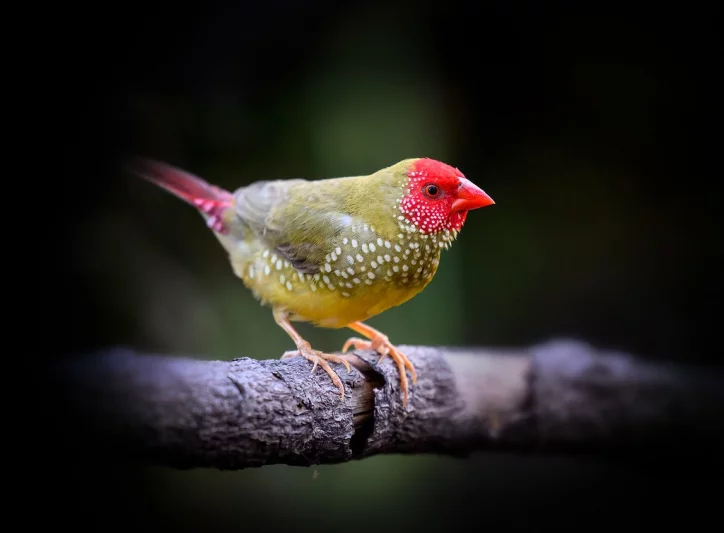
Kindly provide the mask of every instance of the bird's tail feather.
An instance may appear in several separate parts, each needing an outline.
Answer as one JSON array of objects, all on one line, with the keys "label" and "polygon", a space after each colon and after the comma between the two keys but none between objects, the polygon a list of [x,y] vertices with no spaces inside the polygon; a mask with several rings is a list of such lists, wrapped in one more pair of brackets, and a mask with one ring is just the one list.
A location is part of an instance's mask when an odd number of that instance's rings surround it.
[{"label": "bird's tail feather", "polygon": [[223,221],[225,211],[233,205],[233,195],[228,191],[210,184],[201,178],[171,165],[151,159],[140,157],[134,157],[127,163],[127,168],[130,172],[151,182],[197,208],[207,221],[208,226],[218,232],[225,232]]},{"label": "bird's tail feather", "polygon": [[224,203],[229,204],[232,200],[232,195],[228,191],[212,185],[195,175],[165,163],[147,158],[135,157],[129,161],[128,167],[131,172],[163,188],[183,200],[197,207],[203,201]]}]

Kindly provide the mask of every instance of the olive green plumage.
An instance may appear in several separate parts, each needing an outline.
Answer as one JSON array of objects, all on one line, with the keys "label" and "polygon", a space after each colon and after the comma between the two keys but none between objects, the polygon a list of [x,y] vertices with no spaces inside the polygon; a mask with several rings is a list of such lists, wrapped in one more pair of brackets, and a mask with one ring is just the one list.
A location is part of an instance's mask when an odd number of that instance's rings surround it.
[{"label": "olive green plumage", "polygon": [[400,221],[399,202],[406,193],[410,165],[417,159],[407,159],[370,175],[313,181],[297,179],[257,182],[235,191],[232,210],[225,217],[233,231],[230,236],[218,236],[227,250],[235,272],[264,304],[288,309],[295,320],[308,321],[320,326],[340,328],[351,322],[365,320],[389,308],[405,302],[421,291],[431,280],[437,270],[442,242],[450,242],[454,236],[441,240],[411,230],[411,225]]}]

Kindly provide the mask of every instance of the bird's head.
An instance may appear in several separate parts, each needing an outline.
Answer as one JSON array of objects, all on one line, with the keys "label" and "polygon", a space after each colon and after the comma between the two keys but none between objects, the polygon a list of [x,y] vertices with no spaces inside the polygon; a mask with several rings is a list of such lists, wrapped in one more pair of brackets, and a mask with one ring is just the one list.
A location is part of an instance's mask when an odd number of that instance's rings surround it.
[{"label": "bird's head", "polygon": [[424,234],[433,234],[449,232],[456,234],[463,226],[469,210],[480,208],[494,204],[492,198],[465,177],[459,170],[437,160],[426,158],[412,160],[407,173],[408,180],[406,193],[399,201],[399,208],[402,213],[401,219],[414,226],[416,230]]}]

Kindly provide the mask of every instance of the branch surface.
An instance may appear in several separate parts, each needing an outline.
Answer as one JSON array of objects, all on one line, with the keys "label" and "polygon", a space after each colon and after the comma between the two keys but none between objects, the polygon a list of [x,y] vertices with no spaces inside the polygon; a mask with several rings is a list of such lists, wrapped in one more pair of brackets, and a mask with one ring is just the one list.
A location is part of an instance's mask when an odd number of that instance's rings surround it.
[{"label": "branch surface", "polygon": [[724,444],[718,424],[724,419],[724,381],[721,377],[672,366],[645,363],[628,354],[601,352],[582,342],[557,341],[521,349],[459,349],[401,346],[416,367],[419,380],[411,386],[408,406],[402,407],[397,368],[389,358],[380,361],[374,352],[358,351],[347,356],[354,369],[348,374],[342,365],[334,365],[346,386],[344,402],[326,374],[319,369],[310,376],[311,365],[302,358],[261,360],[242,358],[231,361],[205,361],[184,357],[142,354],[120,348],[64,362],[52,369],[57,401],[53,415],[59,439],[78,457],[99,456],[122,460],[132,459],[180,468],[205,467],[236,469],[273,464],[305,465],[340,462],[386,453],[440,453],[462,457],[479,450],[523,451],[536,453],[613,452],[636,456],[666,451],[676,453],[677,447],[692,444],[713,450]]}]

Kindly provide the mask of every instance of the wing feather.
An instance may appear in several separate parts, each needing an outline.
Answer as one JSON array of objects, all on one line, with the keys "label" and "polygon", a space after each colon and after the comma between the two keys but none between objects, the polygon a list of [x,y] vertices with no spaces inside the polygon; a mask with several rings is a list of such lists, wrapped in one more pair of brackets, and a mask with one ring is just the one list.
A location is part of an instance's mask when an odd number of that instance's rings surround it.
[{"label": "wing feather", "polygon": [[320,183],[301,179],[256,182],[235,192],[235,207],[237,214],[267,245],[301,272],[308,274],[318,273],[325,262],[325,258],[334,248],[334,244],[341,233],[352,225],[353,221],[352,217],[344,212],[344,202],[335,192],[334,187],[321,187]]}]

